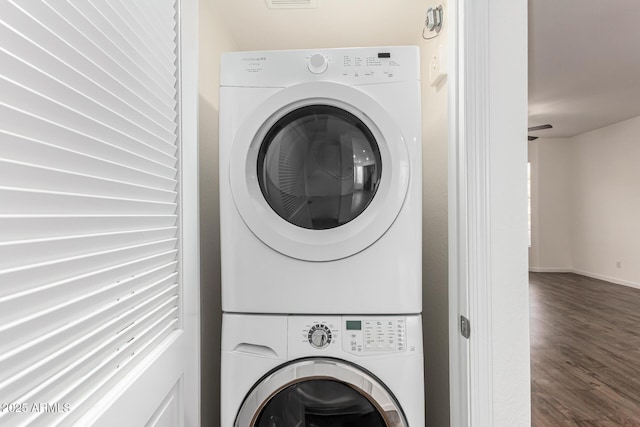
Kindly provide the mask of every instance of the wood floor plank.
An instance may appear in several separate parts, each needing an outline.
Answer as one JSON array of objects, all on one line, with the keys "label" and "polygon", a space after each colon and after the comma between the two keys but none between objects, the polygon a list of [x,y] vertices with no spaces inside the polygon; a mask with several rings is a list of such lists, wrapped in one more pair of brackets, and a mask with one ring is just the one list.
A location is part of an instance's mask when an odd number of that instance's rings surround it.
[{"label": "wood floor plank", "polygon": [[640,290],[568,273],[530,273],[530,324],[532,395],[532,427],[581,426],[640,426]]}]

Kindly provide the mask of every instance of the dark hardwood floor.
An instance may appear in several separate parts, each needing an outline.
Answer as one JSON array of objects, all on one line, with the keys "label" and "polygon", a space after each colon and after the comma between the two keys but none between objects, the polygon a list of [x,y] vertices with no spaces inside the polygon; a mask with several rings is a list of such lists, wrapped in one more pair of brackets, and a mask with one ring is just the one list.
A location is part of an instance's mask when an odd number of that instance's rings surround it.
[{"label": "dark hardwood floor", "polygon": [[550,273],[530,273],[530,292],[532,404],[532,427],[562,426],[640,426],[640,290],[572,274]]}]

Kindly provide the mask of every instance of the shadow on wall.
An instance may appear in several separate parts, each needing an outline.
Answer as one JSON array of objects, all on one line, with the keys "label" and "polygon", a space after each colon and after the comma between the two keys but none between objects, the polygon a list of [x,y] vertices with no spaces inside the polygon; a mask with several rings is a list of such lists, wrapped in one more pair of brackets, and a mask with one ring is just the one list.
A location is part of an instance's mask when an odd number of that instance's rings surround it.
[{"label": "shadow on wall", "polygon": [[[426,426],[433,427],[450,426],[449,377],[449,310],[448,241],[448,77],[443,78],[435,87],[431,85],[429,79],[429,70],[435,55],[440,55],[447,49],[450,20],[447,1],[443,1],[445,19],[440,36],[431,40],[420,40],[421,56],[421,77],[423,121],[423,180],[422,184],[423,194],[423,264],[422,268],[423,284],[423,312]],[[436,7],[436,3],[431,2],[431,7]]]},{"label": "shadow on wall", "polygon": [[221,332],[220,259],[218,154],[218,110],[201,95],[199,101],[199,179],[200,206],[201,298],[201,426],[215,426],[219,424],[220,416],[220,346]]}]

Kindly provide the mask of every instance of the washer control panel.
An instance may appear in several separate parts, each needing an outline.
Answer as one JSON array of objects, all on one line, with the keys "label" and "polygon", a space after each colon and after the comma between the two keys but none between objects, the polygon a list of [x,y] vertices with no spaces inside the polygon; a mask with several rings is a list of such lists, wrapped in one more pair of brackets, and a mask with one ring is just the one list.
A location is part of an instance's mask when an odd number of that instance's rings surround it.
[{"label": "washer control panel", "polygon": [[[286,341],[281,344],[287,348],[287,357],[291,359],[314,356],[332,357],[343,358],[347,352],[356,358],[383,357],[400,354],[416,354],[422,351],[421,315],[288,315],[287,320],[287,328]],[[279,331],[275,331],[272,336],[279,337]]]},{"label": "washer control panel", "polygon": [[379,354],[399,352],[405,351],[407,346],[406,337],[406,319],[402,317],[356,318],[352,318],[344,317],[343,350],[356,354]]},{"label": "washer control panel", "polygon": [[307,318],[296,316],[289,316],[289,327],[294,330],[299,331],[300,335],[295,334],[301,338],[296,344],[291,343],[290,346],[294,345],[302,351],[308,352],[309,348],[320,350],[329,351],[340,344],[339,318],[335,320],[332,316],[312,318]]}]

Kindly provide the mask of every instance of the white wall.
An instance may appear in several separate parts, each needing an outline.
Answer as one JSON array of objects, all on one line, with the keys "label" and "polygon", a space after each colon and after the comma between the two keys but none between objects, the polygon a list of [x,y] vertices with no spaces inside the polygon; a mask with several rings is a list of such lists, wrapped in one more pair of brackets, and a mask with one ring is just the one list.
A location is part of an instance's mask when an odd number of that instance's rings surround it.
[{"label": "white wall", "polygon": [[199,0],[199,7],[199,164],[201,255],[201,398],[202,426],[215,426],[219,424],[220,416],[219,406],[220,398],[220,342],[221,320],[220,280],[218,169],[218,121],[219,99],[219,72],[220,56],[222,52],[236,50],[226,26],[211,1]]},{"label": "white wall", "polygon": [[489,158],[486,165],[489,175],[489,209],[490,277],[490,302],[492,373],[493,427],[530,426],[529,306],[527,268],[527,212],[526,175],[527,149],[525,135],[527,111],[527,2],[523,0],[489,0],[488,44],[487,54],[489,78],[488,132]]},{"label": "white wall", "polygon": [[530,271],[536,271],[539,267],[539,255],[540,239],[539,235],[540,229],[538,218],[538,206],[539,192],[538,183],[539,169],[538,142],[530,142],[528,146],[528,161],[530,165],[530,198],[531,220],[531,240],[528,253],[529,267]]},{"label": "white wall", "polygon": [[449,426],[449,372],[448,301],[448,175],[447,167],[448,145],[448,84],[446,78],[437,86],[430,85],[428,74],[430,61],[440,45],[446,50],[449,28],[449,20],[446,1],[430,1],[424,8],[433,7],[443,3],[445,20],[438,37],[428,41],[422,40],[420,34],[416,42],[421,47],[421,77],[423,120],[423,255],[423,329],[424,333],[426,421],[427,426]]},{"label": "white wall", "polygon": [[[572,216],[571,224],[573,263],[573,270],[614,282],[633,284],[640,287],[640,146],[639,142],[640,128],[640,116],[622,122],[574,137],[571,141],[571,158],[572,162],[570,181],[572,196],[570,200]],[[621,261],[621,268],[616,268],[616,261]]]},{"label": "white wall", "polygon": [[529,158],[532,168],[532,245],[530,249],[529,267],[533,271],[565,271],[572,266],[570,231],[572,221],[569,200],[571,194],[569,184],[571,153],[569,140],[565,138],[553,138],[545,139],[541,138],[529,144]]},{"label": "white wall", "polygon": [[[640,193],[637,186],[640,181],[640,169],[637,164],[640,157],[640,146],[637,142],[637,136],[640,132],[640,116],[616,124],[570,138],[550,139],[539,139],[530,144],[529,153],[537,186],[532,199],[534,217],[534,237],[530,255],[530,270],[535,271],[570,271],[618,283],[640,287],[640,264],[638,260],[640,252]],[[616,267],[616,261],[621,261],[621,268]]]}]

